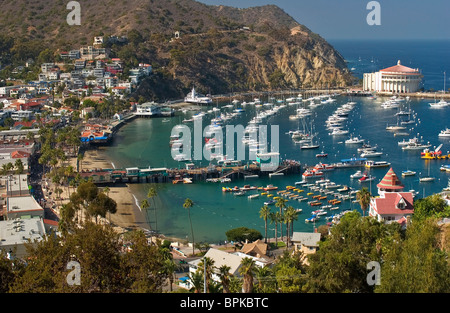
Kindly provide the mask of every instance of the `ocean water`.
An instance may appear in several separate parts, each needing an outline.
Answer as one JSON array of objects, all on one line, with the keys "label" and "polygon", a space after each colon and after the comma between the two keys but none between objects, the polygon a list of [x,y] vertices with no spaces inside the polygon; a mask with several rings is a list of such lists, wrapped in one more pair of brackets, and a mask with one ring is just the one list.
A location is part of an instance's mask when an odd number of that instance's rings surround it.
[{"label": "ocean water", "polygon": [[329,42],[337,50],[338,50],[347,62],[349,69],[354,69],[353,72],[355,76],[361,79],[364,73],[375,72],[387,67],[394,66],[400,60],[401,64],[413,68],[418,68],[424,76],[423,83],[424,90],[434,89],[436,91],[442,91],[444,87],[444,72],[446,72],[446,81],[445,88],[447,92],[450,87],[449,81],[450,77],[450,40],[333,40]]},{"label": "ocean water", "polygon": [[[383,156],[375,160],[389,161],[405,186],[405,190],[415,189],[419,198],[441,191],[447,184],[450,174],[439,170],[441,165],[450,163],[446,160],[425,161],[420,158],[420,151],[404,151],[398,145],[399,141],[417,136],[434,147],[443,144],[442,151],[450,151],[450,141],[437,138],[439,131],[449,126],[450,108],[436,110],[429,107],[430,99],[411,99],[404,108],[413,110],[417,123],[408,127],[409,136],[395,136],[385,129],[387,125],[397,123],[396,110],[380,108],[385,99],[353,98],[338,96],[336,102],[315,107],[308,123],[314,126],[320,146],[317,150],[300,150],[287,133],[301,127],[298,121],[288,119],[294,113],[297,106],[286,106],[262,124],[279,125],[280,158],[297,160],[305,165],[314,165],[319,162],[330,163],[357,156],[357,146],[343,143],[349,136],[330,136],[325,126],[325,120],[341,105],[351,100],[357,103],[348,118],[346,126],[352,136],[360,136],[372,145],[377,145]],[[156,204],[157,210],[150,210],[148,216],[152,226],[167,236],[191,240],[188,213],[182,206],[185,199],[190,198],[195,203],[190,212],[196,241],[218,242],[226,239],[225,231],[242,226],[258,229],[264,236],[264,222],[259,216],[259,210],[268,199],[265,195],[251,201],[245,196],[240,197],[221,191],[224,184],[201,182],[190,184],[153,184],[157,191]],[[425,87],[439,90],[441,71],[440,64],[450,64],[444,56],[450,49],[449,43],[435,44],[426,48],[425,44],[413,43],[375,42],[347,42],[331,42],[348,61],[349,67],[354,67],[362,73],[377,65],[376,70],[396,64],[398,58],[403,64],[421,68],[426,80]],[[173,161],[170,153],[169,140],[172,128],[186,118],[190,118],[195,112],[179,113],[168,122],[165,118],[137,119],[120,130],[106,153],[117,168],[136,166],[143,167],[185,167],[185,163]],[[288,175],[280,177],[240,180],[225,184],[230,187],[247,185],[264,186],[272,184],[282,190],[302,179],[301,175]],[[290,200],[287,204],[302,210],[294,224],[294,231],[313,231],[313,227],[327,222],[323,219],[314,225],[305,221],[317,207],[308,206],[306,202]],[[335,169],[324,176],[334,182],[359,189],[363,186],[349,177],[358,169]],[[244,112],[227,124],[246,126],[257,110],[253,105],[247,105]],[[376,185],[390,168],[375,168],[370,173],[377,178],[373,182],[365,184],[373,194],[377,194]],[[150,184],[135,184],[130,188],[139,202],[146,197]],[[347,209],[360,210],[359,204],[345,200],[337,212]],[[437,179],[432,183],[420,183],[418,178],[429,174]],[[400,173],[407,169],[417,171],[417,176],[402,178]],[[329,154],[326,159],[317,159],[315,155],[322,151]],[[203,126],[208,125],[212,115],[207,115],[203,120]],[[269,225],[269,236],[274,237],[274,225]],[[202,166],[208,166],[208,161],[195,162]],[[271,205],[272,211],[277,211],[276,207]],[[269,99],[260,99],[264,102]]]}]

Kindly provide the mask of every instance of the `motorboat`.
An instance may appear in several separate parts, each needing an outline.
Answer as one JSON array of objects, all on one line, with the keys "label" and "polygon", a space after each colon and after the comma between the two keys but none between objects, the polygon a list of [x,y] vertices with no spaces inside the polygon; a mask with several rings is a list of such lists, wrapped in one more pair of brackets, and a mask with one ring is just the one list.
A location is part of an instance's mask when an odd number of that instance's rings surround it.
[{"label": "motorboat", "polygon": [[329,171],[334,170],[334,166],[327,164],[319,163],[314,166],[313,170],[318,171]]},{"label": "motorboat", "polygon": [[365,167],[368,168],[386,167],[391,165],[391,163],[384,161],[366,161],[365,163]]},{"label": "motorboat", "polygon": [[350,178],[354,179],[358,179],[363,177],[365,175],[361,172],[363,171],[358,170],[357,172],[351,175],[350,174]]},{"label": "motorboat", "polygon": [[307,170],[301,175],[305,178],[310,178],[321,177],[325,174],[323,172],[316,170]]},{"label": "motorboat", "polygon": [[431,144],[412,143],[411,143],[410,144],[404,145],[402,148],[402,150],[422,150],[431,147]]},{"label": "motorboat", "polygon": [[338,129],[334,129],[330,134],[331,135],[345,135],[349,133],[349,131],[347,130]]},{"label": "motorboat", "polygon": [[443,191],[450,191],[450,179],[449,179],[447,187],[443,188]]},{"label": "motorboat", "polygon": [[365,173],[359,180],[360,183],[372,181],[372,180],[376,179],[376,177],[367,175],[367,173]]},{"label": "motorboat", "polygon": [[325,153],[322,151],[321,153],[317,154],[316,155],[317,158],[321,158],[329,156],[327,155],[329,154]]},{"label": "motorboat", "polygon": [[361,157],[366,158],[370,158],[379,157],[384,154],[382,152],[372,151],[363,151],[365,152],[361,153]]},{"label": "motorboat", "polygon": [[271,185],[268,185],[262,189],[266,191],[277,190],[278,188],[278,187]]},{"label": "motorboat", "polygon": [[441,131],[438,136],[440,137],[449,138],[450,138],[450,130],[449,128],[445,128],[447,129]]},{"label": "motorboat", "polygon": [[415,171],[409,170],[404,170],[406,171],[402,171],[402,176],[413,176],[417,173]]},{"label": "motorboat", "polygon": [[442,99],[439,102],[429,103],[430,107],[433,108],[443,108],[449,106],[449,103]]},{"label": "motorboat", "polygon": [[360,144],[364,143],[364,140],[360,138],[356,137],[351,137],[353,138],[350,138],[346,140],[345,141],[346,144]]},{"label": "motorboat", "polygon": [[190,103],[201,104],[208,105],[212,103],[212,99],[211,98],[200,94],[196,92],[195,87],[193,87],[193,88],[189,94],[184,98],[185,102]]},{"label": "motorboat", "polygon": [[406,146],[410,144],[415,144],[419,143],[419,139],[416,137],[412,138],[408,139],[409,140],[403,139],[402,141],[398,142],[398,146]]}]

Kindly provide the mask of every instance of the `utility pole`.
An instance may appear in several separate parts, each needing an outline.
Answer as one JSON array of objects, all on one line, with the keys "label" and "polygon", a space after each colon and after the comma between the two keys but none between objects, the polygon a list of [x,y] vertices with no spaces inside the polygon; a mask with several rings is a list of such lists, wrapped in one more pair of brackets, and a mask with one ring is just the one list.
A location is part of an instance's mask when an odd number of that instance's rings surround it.
[{"label": "utility pole", "polygon": [[204,266],[204,293],[207,293],[206,278],[206,259],[204,256],[203,260]]}]

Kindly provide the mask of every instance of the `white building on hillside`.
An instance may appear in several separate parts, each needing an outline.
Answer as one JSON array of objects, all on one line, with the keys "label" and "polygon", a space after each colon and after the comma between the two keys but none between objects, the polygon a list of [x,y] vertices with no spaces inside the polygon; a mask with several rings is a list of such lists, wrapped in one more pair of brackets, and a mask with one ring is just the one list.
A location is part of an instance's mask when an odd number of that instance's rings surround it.
[{"label": "white building on hillside", "polygon": [[397,65],[383,69],[378,72],[372,73],[365,73],[363,80],[363,91],[380,92],[397,94],[398,93],[413,93],[419,91],[423,76],[418,69],[415,69],[403,66],[399,59]]}]

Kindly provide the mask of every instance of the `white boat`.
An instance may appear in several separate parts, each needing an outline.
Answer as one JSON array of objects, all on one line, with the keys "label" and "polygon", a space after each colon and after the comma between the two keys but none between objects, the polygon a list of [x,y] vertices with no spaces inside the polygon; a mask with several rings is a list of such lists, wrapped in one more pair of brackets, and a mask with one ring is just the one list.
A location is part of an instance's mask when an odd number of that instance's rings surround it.
[{"label": "white boat", "polygon": [[413,176],[417,173],[415,171],[407,170],[403,171],[402,172],[402,176]]},{"label": "white boat", "polygon": [[441,131],[438,136],[441,137],[450,138],[450,130],[449,128],[445,128],[447,129]]},{"label": "white boat", "polygon": [[449,179],[447,187],[443,188],[443,191],[450,191],[450,179]]},{"label": "white boat", "polygon": [[376,177],[367,175],[368,174],[364,174],[363,177],[362,176],[359,180],[360,183],[369,182],[376,179]]},{"label": "white boat", "polygon": [[403,139],[403,141],[398,142],[398,146],[406,146],[410,144],[414,144],[419,143],[419,141],[417,137],[413,137],[415,138],[411,138],[407,140],[405,139]]},{"label": "white boat", "polygon": [[331,135],[345,135],[349,133],[349,131],[347,130],[338,129],[334,129],[330,134]]},{"label": "white boat", "polygon": [[358,170],[357,172],[351,175],[350,174],[350,178],[354,179],[358,179],[363,177],[365,175],[361,172],[363,171]]},{"label": "white boat", "polygon": [[317,144],[312,143],[312,141],[309,141],[309,142],[305,144],[300,147],[302,150],[309,149],[318,149],[320,146]]},{"label": "white boat", "polygon": [[393,126],[388,126],[387,125],[386,130],[395,130],[393,131],[399,130],[403,130],[408,129],[404,126],[396,125],[391,125]]},{"label": "white boat", "polygon": [[431,182],[435,180],[435,178],[433,177],[423,177],[418,179],[420,180],[418,181],[423,182]]},{"label": "white boat", "polygon": [[211,98],[200,94],[195,91],[195,87],[193,87],[193,88],[189,94],[184,98],[185,102],[190,103],[201,104],[208,105],[212,103],[212,99]]},{"label": "white boat", "polygon": [[364,158],[368,158],[379,157],[384,154],[382,152],[372,151],[371,150],[367,150],[367,151],[362,152],[360,156]]},{"label": "white boat", "polygon": [[402,150],[422,150],[431,147],[431,144],[412,143],[409,144],[402,147]]},{"label": "white boat", "polygon": [[365,163],[365,167],[368,168],[385,167],[390,166],[391,163],[384,161],[366,161]]},{"label": "white boat", "polygon": [[352,138],[346,140],[345,143],[348,144],[360,144],[364,143],[364,140],[360,138],[356,137],[352,137]]},{"label": "white boat", "polygon": [[449,106],[449,103],[442,99],[438,102],[433,103],[429,103],[430,107],[433,108],[443,108]]},{"label": "white boat", "polygon": [[248,199],[254,199],[259,197],[259,194],[255,194],[248,196]]}]

